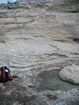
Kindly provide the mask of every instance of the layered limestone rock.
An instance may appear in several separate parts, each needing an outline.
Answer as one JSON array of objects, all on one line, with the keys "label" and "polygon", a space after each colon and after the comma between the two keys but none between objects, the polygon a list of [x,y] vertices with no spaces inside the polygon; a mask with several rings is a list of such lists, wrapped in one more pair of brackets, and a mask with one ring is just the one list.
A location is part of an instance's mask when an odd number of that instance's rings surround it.
[{"label": "layered limestone rock", "polygon": [[[5,85],[1,84],[0,85],[0,99],[1,97],[0,105],[66,105],[66,103],[70,103],[67,105],[79,105],[78,96],[78,89],[74,89],[70,91],[65,92],[61,91],[51,91],[44,89],[46,88],[43,89],[38,80],[38,75],[44,71],[59,70],[59,71],[66,66],[73,65],[71,64],[79,65],[79,13],[65,12],[61,12],[58,7],[59,12],[55,10],[57,9],[53,7],[46,4],[40,5],[36,5],[36,6],[28,4],[25,4],[23,8],[23,5],[12,7],[11,5],[6,7],[7,8],[0,8],[0,66],[5,65],[9,67],[11,71],[12,76],[16,76],[19,78],[14,78],[11,82],[7,82]],[[63,6],[61,7],[63,10]]]}]

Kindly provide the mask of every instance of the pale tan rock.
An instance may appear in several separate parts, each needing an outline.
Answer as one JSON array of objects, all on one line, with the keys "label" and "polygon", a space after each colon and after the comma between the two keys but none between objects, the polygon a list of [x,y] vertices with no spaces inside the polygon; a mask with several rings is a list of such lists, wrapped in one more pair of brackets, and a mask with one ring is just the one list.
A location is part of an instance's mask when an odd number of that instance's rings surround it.
[{"label": "pale tan rock", "polygon": [[65,67],[59,72],[59,75],[61,79],[66,81],[71,82],[69,83],[79,84],[79,66],[78,66],[74,64],[73,65]]},{"label": "pale tan rock", "polygon": [[[0,105],[52,105],[79,105],[79,89],[75,89],[67,92],[68,91],[59,91],[61,90],[55,91],[49,91],[51,90],[45,88],[40,84],[38,80],[38,76],[44,72],[48,71],[59,70],[63,67],[63,68],[71,64],[79,64],[79,12],[75,13],[74,13],[77,7],[78,10],[79,6],[75,4],[70,5],[70,4],[59,6],[59,1],[63,1],[61,0],[52,0],[54,1],[50,4],[42,4],[40,3],[39,5],[35,6],[29,4],[24,4],[25,5],[20,4],[19,7],[9,5],[9,8],[5,8],[1,9],[0,7],[0,66],[1,66],[5,65],[9,67],[11,71],[11,75],[15,77],[12,81],[8,81],[5,85],[1,83],[0,84]],[[74,69],[76,71],[75,72],[72,70],[72,73],[78,75],[78,72]],[[73,75],[74,76],[75,76],[76,80],[79,80],[79,76]],[[78,68],[73,66],[72,67],[71,69],[75,68]],[[60,12],[62,11],[68,11],[66,12]],[[73,8],[72,10],[72,6],[74,6]],[[66,75],[69,76],[69,74]],[[46,84],[49,85],[49,83]],[[56,4],[58,5],[53,5]]]}]

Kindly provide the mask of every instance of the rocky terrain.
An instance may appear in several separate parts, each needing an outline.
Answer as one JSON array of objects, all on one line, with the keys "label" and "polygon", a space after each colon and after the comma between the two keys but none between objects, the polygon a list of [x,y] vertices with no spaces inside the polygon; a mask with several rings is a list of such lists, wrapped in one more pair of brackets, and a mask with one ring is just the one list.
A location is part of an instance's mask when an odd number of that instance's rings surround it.
[{"label": "rocky terrain", "polygon": [[[64,67],[69,66],[74,64],[78,66],[79,64],[79,13],[74,11],[76,11],[75,6],[76,4],[72,5],[66,4],[66,6],[64,5],[53,6],[53,4],[42,4],[32,5],[27,3],[27,4],[23,6],[24,5],[15,6],[17,5],[11,6],[12,5],[2,7],[2,5],[0,9],[0,66],[5,65],[9,67],[11,71],[12,76],[17,76],[13,80],[8,82],[4,85],[1,82],[0,87],[0,105],[79,105],[79,93],[78,86],[73,88],[65,90],[59,88],[59,86],[55,85],[55,87],[52,86],[53,82],[53,81],[46,82],[45,86],[41,81],[45,71],[47,73],[45,77],[49,79],[50,75],[48,76],[49,72],[53,74],[53,71],[57,71],[57,73],[64,68]],[[52,89],[46,87],[46,85],[50,85],[49,84],[51,85]],[[58,89],[53,89],[56,87],[58,87]],[[62,86],[63,88],[64,84],[64,82]]]}]

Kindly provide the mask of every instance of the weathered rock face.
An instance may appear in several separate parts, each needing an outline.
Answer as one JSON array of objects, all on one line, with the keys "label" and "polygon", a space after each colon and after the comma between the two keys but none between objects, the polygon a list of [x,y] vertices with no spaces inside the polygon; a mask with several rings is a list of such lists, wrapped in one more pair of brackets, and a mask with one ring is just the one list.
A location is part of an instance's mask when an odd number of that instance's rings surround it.
[{"label": "weathered rock face", "polygon": [[73,64],[79,65],[79,17],[79,13],[75,13],[59,12],[50,9],[49,6],[45,5],[39,6],[30,6],[29,4],[29,8],[24,7],[24,8],[19,7],[15,8],[7,9],[0,9],[0,66],[4,65],[8,66],[11,70],[12,75],[18,76],[18,78],[14,78],[12,82],[7,82],[4,87],[2,83],[0,86],[0,99],[1,97],[0,105],[41,105],[56,105],[56,103],[59,105],[65,105],[66,101],[68,104],[66,105],[78,105],[79,101],[78,100],[74,101],[73,99],[78,99],[78,89],[74,90],[76,89],[67,92],[59,91],[51,91],[43,89],[43,90],[39,88],[40,84],[37,78],[40,73],[44,71],[57,70],[61,71],[60,70],[66,66]]},{"label": "weathered rock face", "polygon": [[73,65],[69,66],[68,66],[61,70],[59,73],[60,78],[66,81],[70,81],[68,82],[75,84],[79,84],[79,66]]}]

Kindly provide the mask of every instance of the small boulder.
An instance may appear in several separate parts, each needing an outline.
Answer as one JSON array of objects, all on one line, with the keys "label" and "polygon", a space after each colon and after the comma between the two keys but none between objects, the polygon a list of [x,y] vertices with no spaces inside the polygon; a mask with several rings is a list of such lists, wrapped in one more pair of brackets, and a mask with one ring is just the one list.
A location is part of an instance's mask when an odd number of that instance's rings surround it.
[{"label": "small boulder", "polygon": [[79,84],[79,66],[78,66],[74,64],[70,66],[67,66],[64,68],[59,72],[59,76],[62,80],[67,81],[74,84]]}]

